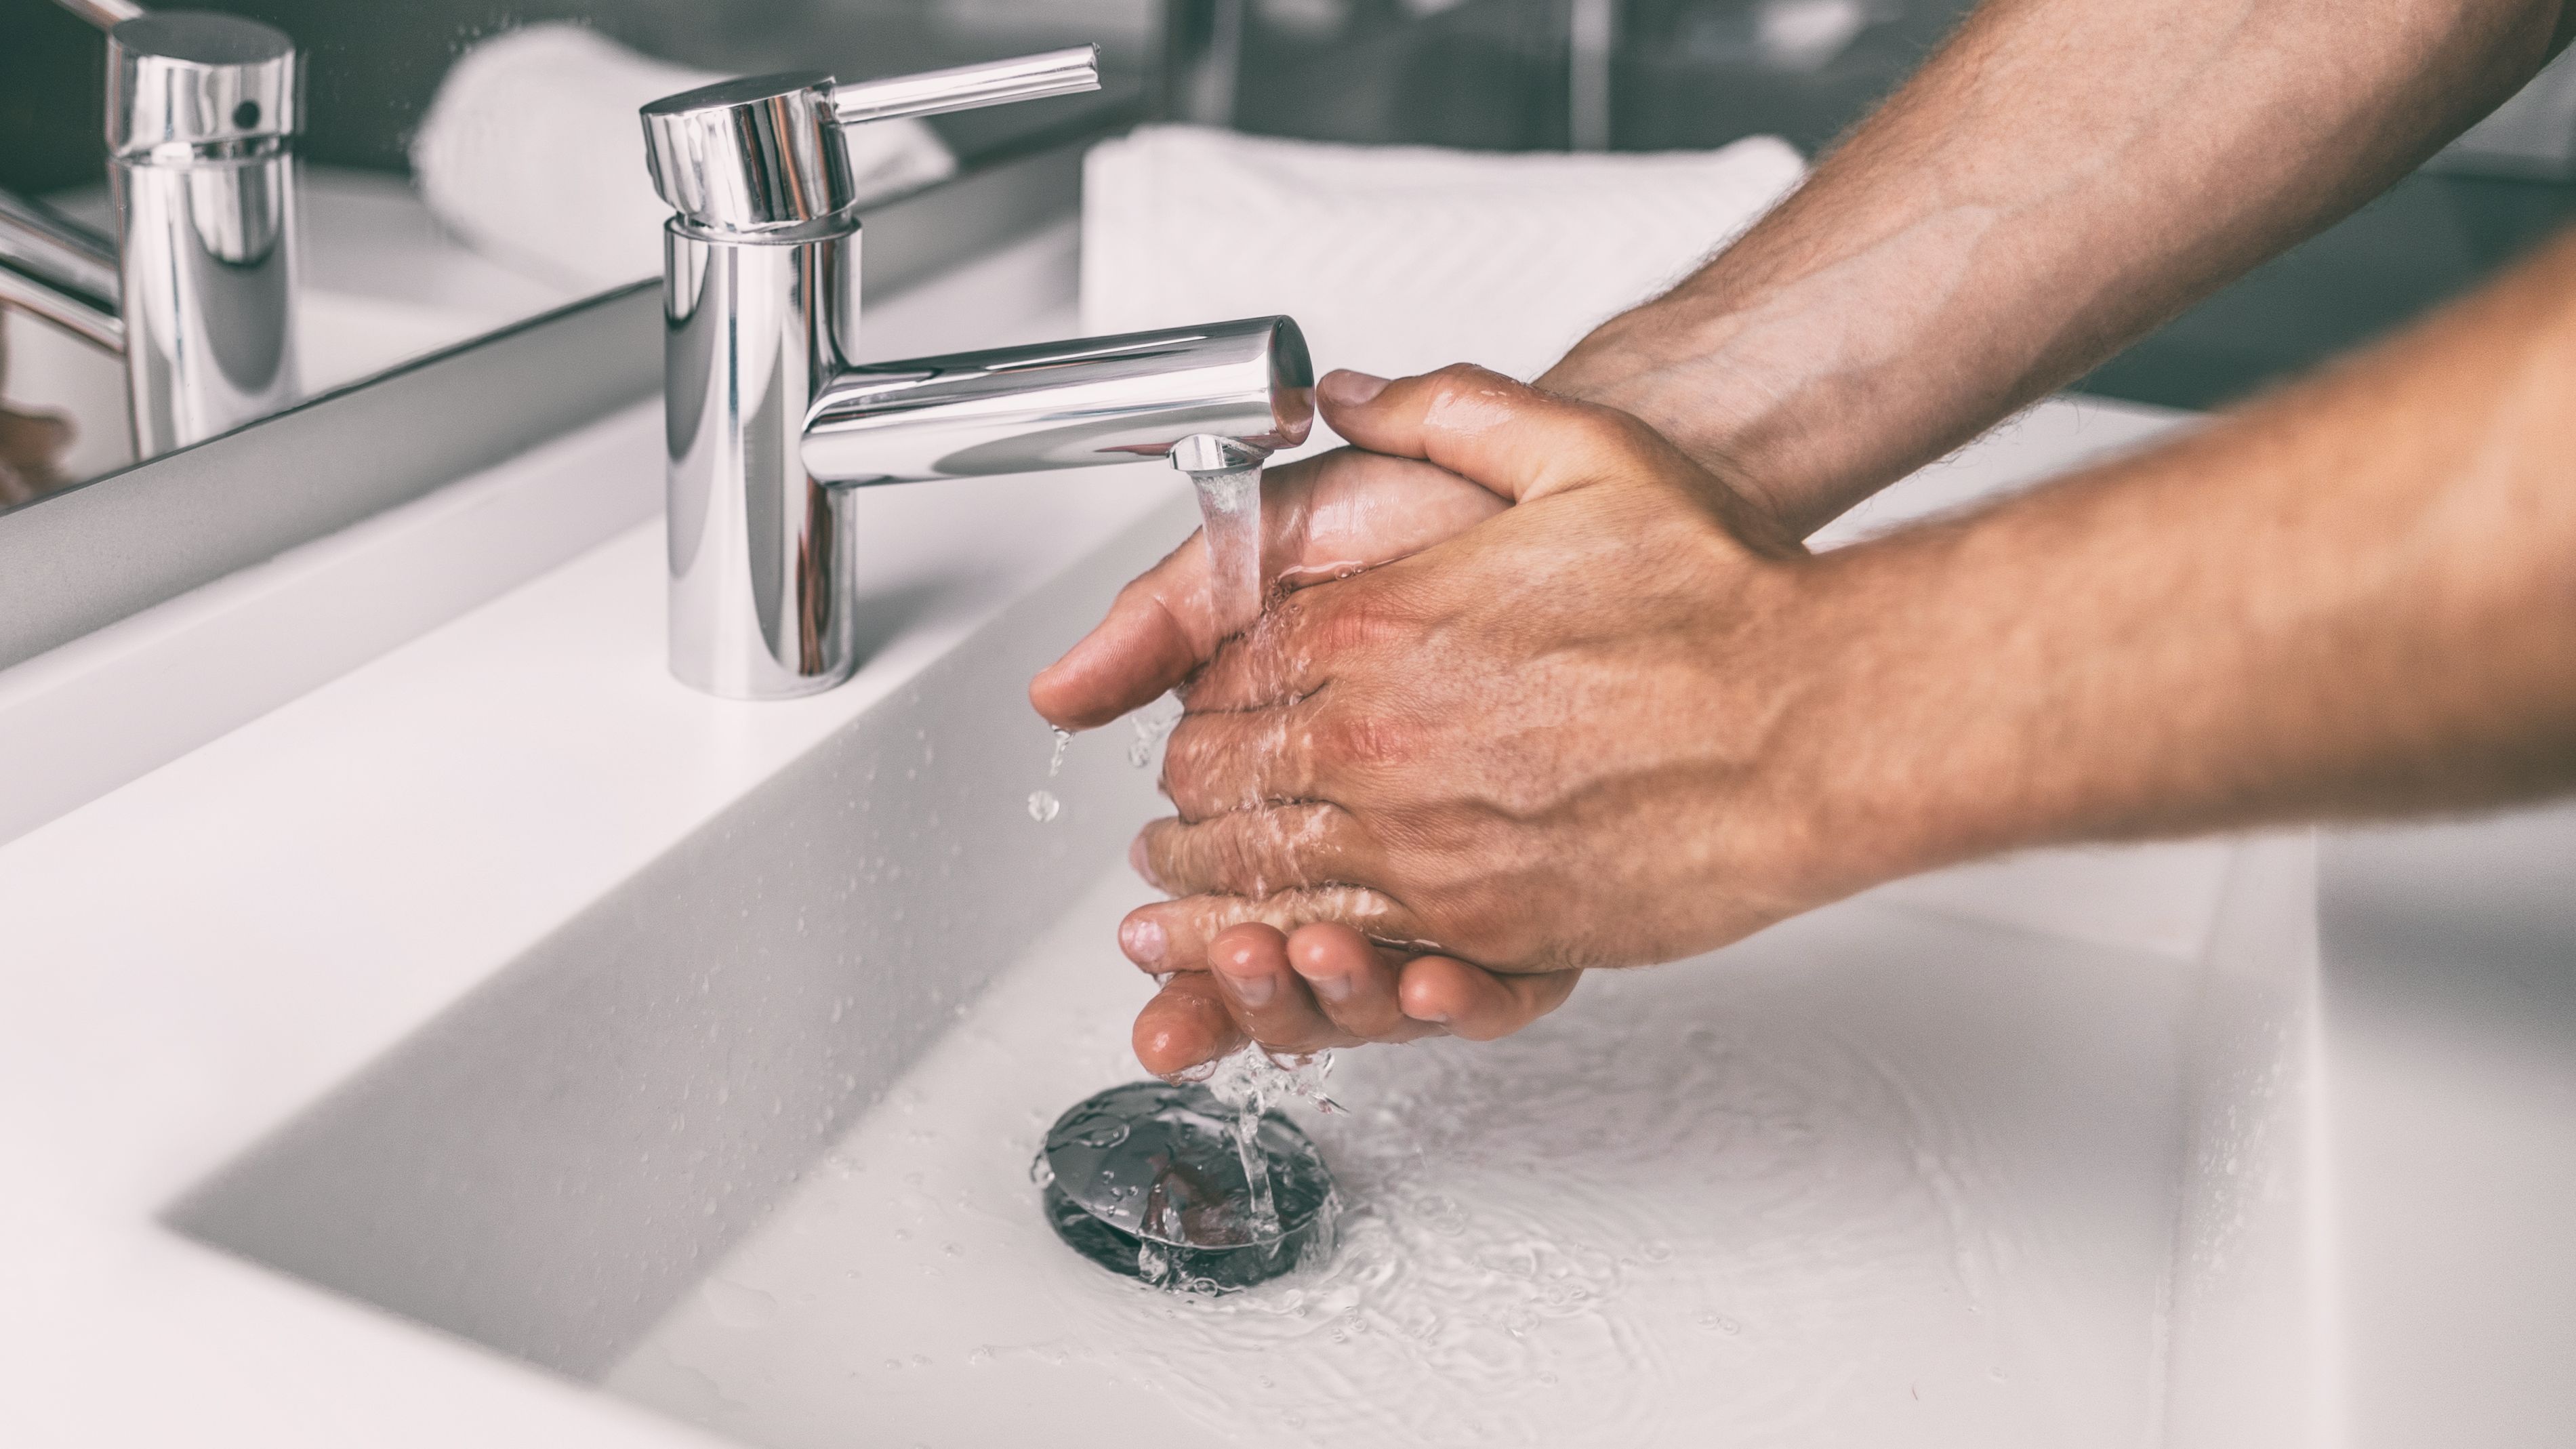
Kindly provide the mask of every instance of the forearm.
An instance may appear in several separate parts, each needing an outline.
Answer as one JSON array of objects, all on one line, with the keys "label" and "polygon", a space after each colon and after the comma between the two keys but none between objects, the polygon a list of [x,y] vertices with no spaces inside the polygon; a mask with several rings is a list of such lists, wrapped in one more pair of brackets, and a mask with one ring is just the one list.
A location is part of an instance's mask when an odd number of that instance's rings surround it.
[{"label": "forearm", "polygon": [[1815,559],[1798,584],[1802,628],[1825,667],[1797,690],[1800,746],[1775,777],[1823,854],[1864,842],[1826,893],[1947,861],[2048,842],[2174,834],[2283,821],[2466,808],[2576,787],[2576,237],[2568,238],[2487,291],[2387,345],[2170,446],[2018,499],[1986,514]]},{"label": "forearm", "polygon": [[2536,71],[2567,22],[2560,0],[2418,0],[2359,7],[2333,0],[1992,0],[1774,215],[1664,298],[1604,324],[1540,382],[1639,414],[1802,533],[2091,365],[2245,268],[2349,212]]}]

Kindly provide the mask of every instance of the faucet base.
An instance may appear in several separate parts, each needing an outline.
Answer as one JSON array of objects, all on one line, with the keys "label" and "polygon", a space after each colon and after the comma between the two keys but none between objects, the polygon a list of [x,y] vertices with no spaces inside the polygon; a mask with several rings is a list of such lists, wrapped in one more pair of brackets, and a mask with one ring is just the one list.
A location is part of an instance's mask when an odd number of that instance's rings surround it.
[{"label": "faucet base", "polygon": [[855,217],[845,214],[829,223],[774,236],[717,238],[674,223],[666,229],[665,313],[667,478],[671,668],[677,678],[705,692],[736,699],[784,699],[831,688],[853,674],[861,661],[853,622],[849,496],[809,476],[800,451],[809,410],[823,383],[846,369],[858,336],[860,235]]}]

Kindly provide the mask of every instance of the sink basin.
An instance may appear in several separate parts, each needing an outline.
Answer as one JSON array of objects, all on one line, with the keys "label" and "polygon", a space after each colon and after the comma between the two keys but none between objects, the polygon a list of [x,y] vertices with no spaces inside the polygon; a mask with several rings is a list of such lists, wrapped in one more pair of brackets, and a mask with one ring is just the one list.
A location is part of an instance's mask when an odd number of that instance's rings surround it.
[{"label": "sink basin", "polygon": [[[1148,893],[1122,866],[1124,837],[1155,805],[1121,730],[1078,739],[1053,787],[1066,807],[1044,826],[1024,810],[1047,751],[1017,692],[1043,650],[1006,614],[912,690],[865,714],[179,1202],[168,1220],[191,1235],[757,1445],[1050,1441],[1109,1445],[1220,1433],[1246,1443],[1568,1442],[1610,1429],[1639,1442],[1692,1442],[1757,1425],[1778,1443],[2138,1444],[2189,1394],[2296,1395],[2301,1284],[2268,1251],[2295,1241],[2303,1206],[2303,1047],[2315,962],[2305,841],[2048,856],[1905,885],[1782,926],[1705,961],[1593,979],[1560,1015],[1506,1044],[1439,1042],[1345,1054],[1330,1083],[1346,1114],[1302,1114],[1351,1200],[1334,1265],[1222,1301],[1175,1299],[1110,1276],[1060,1247],[1026,1169],[1063,1106],[1134,1074],[1125,1023],[1150,986],[1114,953],[1115,921]],[[2045,914],[2089,893],[2130,913],[2081,937],[2049,929]],[[2185,1368],[2243,1379],[2225,1391],[2182,1382]]]},{"label": "sink basin", "polygon": [[[2305,838],[2041,855],[1905,883],[1782,926],[1701,962],[1593,978],[1555,1019],[1500,1045],[1443,1041],[1346,1053],[1329,1083],[1346,1114],[1302,1113],[1350,1202],[1331,1265],[1215,1302],[1167,1296],[1106,1274],[1055,1241],[1026,1169],[1064,1106],[1135,1074],[1125,1026],[1150,987],[1111,947],[1117,916],[1147,893],[1123,868],[1124,841],[1159,805],[1121,727],[1077,739],[1055,779],[1023,683],[1132,571],[1188,531],[1187,500],[1164,498],[1105,545],[964,632],[479,984],[178,1198],[163,1220],[193,1238],[748,1444],[1131,1442],[1193,1436],[1263,1444],[1670,1442],[2084,1444],[2190,1442],[2301,1440],[2313,1422],[2307,1229],[2316,954],[2312,848]],[[881,593],[893,640],[935,587],[926,578]],[[1045,824],[1025,804],[1043,785],[1065,802]]]},{"label": "sink basin", "polygon": [[[1193,522],[1167,469],[871,491],[864,560],[873,659],[843,690],[774,706],[706,700],[663,672],[661,530],[650,523],[0,848],[13,1010],[0,1018],[0,1151],[27,1169],[0,1209],[14,1315],[0,1348],[36,1390],[0,1410],[10,1443],[803,1445],[1165,1442],[2367,1445],[2568,1443],[2576,1254],[2557,1227],[2576,1178],[2576,919],[2568,907],[2576,813],[2327,848],[2305,835],[2030,855],[1896,884],[1688,964],[1598,977],[1521,1038],[1345,1053],[1327,1085],[1346,1114],[1296,1110],[1350,1198],[1339,1252],[1326,1266],[1213,1302],[1164,1295],[1105,1273],[1056,1242],[1026,1169],[1058,1111],[1135,1073],[1125,1026],[1149,987],[1110,946],[1116,917],[1145,893],[1120,864],[1130,831],[1160,807],[1121,727],[1076,739],[1056,777],[1024,681]],[[1872,504],[1837,539],[2040,475],[2167,420],[2053,403]],[[632,467],[625,443],[562,467]],[[659,420],[617,422],[649,456]]]}]

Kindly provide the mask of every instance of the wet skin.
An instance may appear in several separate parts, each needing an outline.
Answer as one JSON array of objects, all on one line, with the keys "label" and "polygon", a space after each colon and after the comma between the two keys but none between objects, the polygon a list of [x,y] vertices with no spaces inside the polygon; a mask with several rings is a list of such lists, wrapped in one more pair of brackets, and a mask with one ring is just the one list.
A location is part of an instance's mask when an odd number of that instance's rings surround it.
[{"label": "wet skin", "polygon": [[[1138,1018],[1133,1039],[1141,1061],[1160,1075],[1176,1074],[1241,1046],[1252,1029],[1283,1052],[1451,1033],[1482,1040],[1505,1034],[1559,1004],[1572,989],[1572,973],[1550,982],[1499,977],[1453,959],[1386,950],[1338,920],[1303,924],[1285,913],[1262,919],[1262,902],[1244,902],[1245,912],[1137,912],[1121,927],[1121,947],[1140,968],[1164,977],[1164,987]],[[1459,533],[1508,507],[1508,499],[1428,462],[1342,448],[1273,470],[1263,484],[1264,573],[1277,588],[1295,590],[1411,554]],[[1068,728],[1097,728],[1185,683],[1221,645],[1204,547],[1195,535],[1120,593],[1102,623],[1033,682],[1030,697],[1042,716]],[[1328,375],[1322,398],[1329,419],[1342,378]]]},{"label": "wet skin", "polygon": [[[1779,804],[1694,784],[1702,819],[1640,816],[1557,866],[1583,877],[1644,853],[1638,835],[1716,851],[1682,895],[1724,898],[1713,921],[1659,898],[1655,862],[1585,899],[1488,899],[1488,916],[1559,923],[1528,941],[1486,940],[1423,863],[1471,858],[1435,828],[1403,837],[1407,860],[1364,859],[1344,822],[1276,819],[1302,792],[1264,783],[1226,720],[1278,701],[1202,702],[1197,691],[1227,668],[1195,539],[1122,595],[1105,623],[1032,686],[1032,703],[1058,725],[1094,727],[1194,679],[1164,780],[1180,814],[1140,842],[1141,869],[1182,897],[1130,917],[1120,941],[1138,965],[1170,980],[1137,1024],[1140,1056],[1166,1073],[1257,1033],[1282,1044],[1508,1032],[1564,1000],[1573,967],[1677,954],[1895,872],[2021,845],[2511,797],[2576,756],[2546,729],[2559,702],[2515,689],[2558,674],[2477,665],[2550,656],[2531,628],[2571,615],[2535,558],[2561,516],[2508,463],[2568,445],[2531,418],[2494,416],[2494,398],[2522,396],[2508,361],[2546,374],[2565,256],[2490,290],[2518,297],[2518,316],[2462,306],[2446,383],[2418,363],[2450,341],[2406,343],[2382,370],[2263,405],[2212,454],[2182,449],[2057,490],[1970,533],[1938,533],[1827,571],[1843,581],[1811,602],[1853,601],[1841,636],[1730,635],[1726,601],[1704,643],[1731,666],[1808,649],[1873,661],[1875,677],[1812,687],[1790,669],[1760,691],[1688,700],[1708,720],[1785,710],[1868,768],[1800,780],[1810,762],[1764,758],[1774,793],[1856,785],[1839,818],[1770,817],[1776,848],[1741,856],[1725,837]],[[2153,325],[2363,202],[2528,79],[2576,30],[2576,7],[2553,0],[2399,0],[2356,27],[2349,7],[2311,0],[2249,8],[2238,0],[1990,0],[1788,200],[1669,293],[1601,325],[1539,381],[1553,394],[1612,405],[1661,436],[1613,444],[1662,486],[1652,521],[1757,560],[2089,368]],[[1290,584],[1413,560],[1463,532],[1490,535],[1445,567],[1458,609],[1552,562],[1547,540],[1496,523],[1512,460],[1453,466],[1335,421],[1386,458],[1345,451],[1274,475],[1271,572]],[[1486,619],[1479,690],[1441,700],[1459,718],[1522,702],[1566,636],[1504,647],[1519,621]],[[1440,760],[1387,770],[1330,801],[1349,816],[1417,806],[1442,770],[1489,765],[1471,735],[1447,735]],[[2398,547],[2392,519],[2435,529],[2426,490],[2458,484],[2484,572],[2449,573]],[[1426,678],[1437,631],[1396,629],[1352,679]],[[2306,491],[2335,494],[2335,518],[2283,536]],[[1371,401],[1347,374],[1321,388],[1327,418]],[[1591,531],[1594,573],[1652,573]],[[1846,859],[1815,857],[1821,831],[1862,841]],[[2482,534],[2487,504],[2523,510],[2514,528]],[[1720,592],[1766,572],[1729,555]],[[2494,477],[2459,478],[2457,459],[2490,459]],[[1456,720],[1414,716],[1417,746]],[[2416,591],[2402,608],[2373,590],[2397,580]],[[2233,559],[2237,539],[2269,539],[2269,551]],[[2047,757],[2051,775],[1993,764]]]},{"label": "wet skin", "polygon": [[[1140,967],[1167,979],[1139,1019],[1134,1042],[1147,1067],[1171,1075],[1254,1039],[1287,1053],[1445,1033],[1486,1040],[1517,1030],[1565,1001],[1580,972],[1476,942],[1492,971],[1431,940],[1476,940],[1474,905],[1462,899],[1438,921],[1390,917],[1382,893],[1320,880],[1274,881],[1229,874],[1219,859],[1252,859],[1222,837],[1235,829],[1283,839],[1308,832],[1297,804],[1231,795],[1246,760],[1289,743],[1244,735],[1270,718],[1232,695],[1286,685],[1278,670],[1292,654],[1312,656],[1288,621],[1303,618],[1301,585],[1319,597],[1374,581],[1370,571],[1496,518],[1504,505],[1574,488],[1561,468],[1482,467],[1483,487],[1422,459],[1344,451],[1281,470],[1266,492],[1266,564],[1290,591],[1263,626],[1229,644],[1208,623],[1205,556],[1194,540],[1124,592],[1099,630],[1035,682],[1032,700],[1058,723],[1098,724],[1178,683],[1192,712],[1175,731],[1162,783],[1181,813],[1149,829],[1130,856],[1141,871],[1182,898],[1134,912],[1121,927],[1121,946]],[[1641,486],[1690,533],[1762,535],[1772,553],[1797,549],[1696,465],[1655,444],[1662,472]],[[1369,413],[1384,382],[1347,373],[1329,376],[1320,391],[1327,419],[1377,443],[1424,452],[1419,440],[1397,438]],[[1538,396],[1489,373],[1463,369],[1431,386],[1449,400],[1435,427],[1471,434],[1496,387],[1517,404]],[[1606,426],[1632,442],[1645,432],[1610,411],[1556,403],[1577,426]],[[1614,556],[1637,558],[1625,520],[1596,540]],[[1493,462],[1470,447],[1454,452],[1453,462]]]}]

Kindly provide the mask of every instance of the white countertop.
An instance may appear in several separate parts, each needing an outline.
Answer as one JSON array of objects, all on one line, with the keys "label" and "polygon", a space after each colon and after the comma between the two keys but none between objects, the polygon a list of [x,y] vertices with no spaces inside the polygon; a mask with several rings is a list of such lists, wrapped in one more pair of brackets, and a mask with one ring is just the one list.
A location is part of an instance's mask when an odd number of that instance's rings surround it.
[{"label": "white countertop", "polygon": [[[114,705],[117,681],[209,649],[297,698],[229,700],[198,726],[221,735],[0,847],[0,969],[13,1001],[0,1023],[0,1152],[14,1169],[0,1203],[0,1293],[13,1306],[0,1332],[11,1392],[0,1396],[0,1442],[15,1444],[529,1444],[702,1442],[684,1428],[179,1237],[156,1218],[183,1188],[420,1023],[842,723],[900,687],[984,618],[1186,492],[1157,464],[1087,474],[876,492],[868,587],[914,599],[912,618],[848,687],[807,700],[757,706],[709,700],[675,683],[664,669],[662,540],[658,518],[612,517],[614,537],[424,635],[417,617],[386,624],[399,646],[319,686],[275,665],[348,610],[402,615],[400,593],[443,558],[469,574],[490,533],[525,525],[527,508],[461,508],[448,496],[185,599],[0,682],[0,703],[43,704],[69,679]],[[1060,234],[879,309],[870,340],[888,352],[996,343],[1071,330],[1069,238]],[[636,484],[578,475],[658,463],[659,410],[641,408],[496,472],[522,494],[592,506]],[[49,772],[19,758],[0,786],[32,792]],[[1058,310],[1020,306],[1038,274],[1056,279]],[[350,548],[406,560],[397,570],[350,567]]]}]

